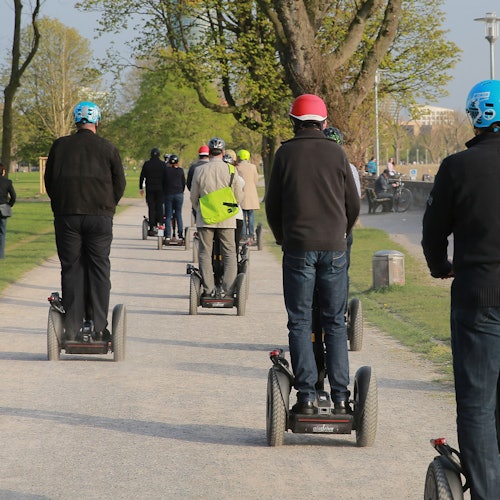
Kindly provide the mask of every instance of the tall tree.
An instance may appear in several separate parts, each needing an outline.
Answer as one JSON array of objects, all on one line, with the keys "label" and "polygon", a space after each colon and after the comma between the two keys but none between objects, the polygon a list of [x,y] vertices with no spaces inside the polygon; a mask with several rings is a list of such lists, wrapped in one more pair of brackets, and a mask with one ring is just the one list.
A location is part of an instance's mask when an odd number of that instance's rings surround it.
[{"label": "tall tree", "polygon": [[82,99],[97,99],[101,75],[100,71],[92,66],[93,54],[90,48],[90,42],[79,34],[77,30],[66,26],[56,19],[42,18],[38,22],[38,27],[41,37],[39,49],[30,66],[25,73],[22,86],[19,92],[16,104],[24,114],[29,116],[36,128],[43,129],[49,137],[53,139],[70,133],[73,128],[73,120],[72,111],[75,104]]},{"label": "tall tree", "polygon": [[39,47],[40,36],[37,19],[39,14],[41,0],[36,0],[31,15],[31,25],[32,29],[28,44],[29,48],[26,56],[22,58],[21,53],[22,31],[21,23],[23,3],[21,0],[13,0],[14,8],[14,27],[12,45],[12,56],[11,60],[9,81],[4,89],[4,102],[2,126],[2,162],[9,173],[10,169],[12,140],[13,134],[13,107],[15,95],[20,86],[22,76],[32,61]]},{"label": "tall tree", "polygon": [[[284,119],[291,98],[305,92],[317,93],[324,98],[335,122],[354,142],[360,125],[366,125],[370,107],[363,106],[364,101],[372,99],[375,73],[380,66],[390,70],[390,75],[379,88],[380,98],[388,91],[406,105],[442,93],[448,70],[457,59],[458,48],[446,39],[441,26],[443,15],[439,7],[443,0],[306,0],[193,0],[181,2],[177,0],[88,0],[81,3],[83,9],[99,9],[103,14],[101,27],[105,30],[120,29],[134,14],[141,27],[133,44],[136,55],[153,54],[164,60],[174,61],[197,92],[200,100],[205,106],[222,113],[232,113],[241,123],[262,133],[271,151],[284,128]],[[203,82],[217,81],[225,102],[214,102],[205,96]]]}]

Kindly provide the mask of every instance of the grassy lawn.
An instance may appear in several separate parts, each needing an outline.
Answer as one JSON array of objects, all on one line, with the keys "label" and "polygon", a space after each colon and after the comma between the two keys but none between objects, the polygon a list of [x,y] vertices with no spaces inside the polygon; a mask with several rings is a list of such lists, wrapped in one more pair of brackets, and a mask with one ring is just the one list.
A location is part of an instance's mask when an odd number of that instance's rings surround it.
[{"label": "grassy lawn", "polygon": [[[350,276],[350,295],[361,299],[365,321],[389,334],[436,365],[442,371],[444,380],[451,380],[451,354],[449,336],[449,289],[429,277],[428,270],[422,262],[416,260],[403,248],[393,242],[384,231],[367,228],[356,228],[354,234],[354,244],[352,248]],[[18,197],[13,217],[8,220],[7,227],[6,259],[0,261],[0,293],[9,284],[15,282],[26,272],[56,253],[51,210],[47,196],[39,193],[39,173],[19,173],[11,175]],[[405,285],[387,287],[376,290],[372,289],[372,255],[382,249],[398,250],[405,255]],[[266,221],[264,206],[256,212],[256,221],[263,224],[264,246],[274,253],[278,261],[281,257],[281,249],[275,243]],[[139,197],[138,184],[139,172],[128,171],[125,198]]]}]

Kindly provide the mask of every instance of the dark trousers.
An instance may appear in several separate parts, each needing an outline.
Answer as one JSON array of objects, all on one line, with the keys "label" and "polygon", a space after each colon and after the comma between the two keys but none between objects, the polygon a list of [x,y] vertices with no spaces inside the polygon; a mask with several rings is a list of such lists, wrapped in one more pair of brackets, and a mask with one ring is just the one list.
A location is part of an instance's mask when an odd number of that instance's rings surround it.
[{"label": "dark trousers", "polygon": [[149,229],[152,230],[156,227],[158,223],[163,223],[163,207],[164,197],[162,189],[158,190],[146,189],[146,201],[148,205],[148,209]]},{"label": "dark trousers", "polygon": [[459,444],[463,462],[470,480],[472,500],[498,499],[500,494],[500,462],[495,415],[497,396],[497,388],[500,372],[500,307],[478,308],[458,308],[452,306],[451,317],[452,345],[457,411],[457,427]]},{"label": "dark trousers", "polygon": [[75,338],[82,325],[83,319],[93,319],[96,332],[104,330],[107,325],[107,319],[111,286],[110,275],[110,250],[112,239],[112,218],[107,216],[75,215],[55,216],[54,223],[58,255],[61,263],[61,272],[62,300],[66,312],[65,319],[66,338],[70,340]]}]

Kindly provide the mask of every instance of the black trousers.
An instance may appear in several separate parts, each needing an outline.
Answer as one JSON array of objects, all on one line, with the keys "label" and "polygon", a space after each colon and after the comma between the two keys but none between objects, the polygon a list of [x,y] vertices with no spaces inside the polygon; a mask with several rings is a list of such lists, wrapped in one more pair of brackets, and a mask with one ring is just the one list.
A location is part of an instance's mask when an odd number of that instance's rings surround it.
[{"label": "black trousers", "polygon": [[162,189],[158,190],[146,189],[146,201],[148,205],[148,209],[149,229],[152,230],[156,227],[158,223],[163,223],[163,205],[164,197]]},{"label": "black trousers", "polygon": [[54,223],[58,255],[61,263],[61,271],[62,301],[66,312],[65,319],[66,338],[70,340],[74,339],[82,326],[83,319],[94,320],[94,327],[97,332],[104,330],[107,325],[111,285],[110,276],[110,261],[109,257],[112,239],[112,218],[108,216],[78,215],[55,216]]}]

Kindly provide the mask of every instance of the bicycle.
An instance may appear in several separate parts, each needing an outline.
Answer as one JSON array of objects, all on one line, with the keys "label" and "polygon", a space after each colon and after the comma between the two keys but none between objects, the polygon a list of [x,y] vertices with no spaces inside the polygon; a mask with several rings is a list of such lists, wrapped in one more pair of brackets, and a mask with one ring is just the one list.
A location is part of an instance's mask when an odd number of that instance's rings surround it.
[{"label": "bicycle", "polygon": [[396,187],[393,187],[394,190],[393,195],[393,207],[395,212],[405,212],[411,207],[413,200],[413,196],[410,190],[404,187],[404,183],[400,180],[399,180]]}]

